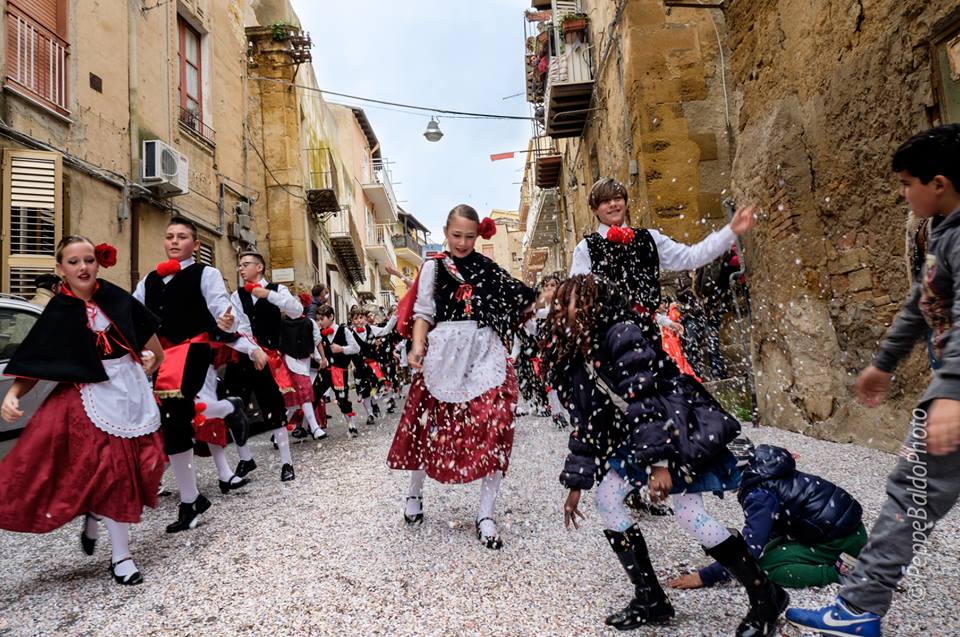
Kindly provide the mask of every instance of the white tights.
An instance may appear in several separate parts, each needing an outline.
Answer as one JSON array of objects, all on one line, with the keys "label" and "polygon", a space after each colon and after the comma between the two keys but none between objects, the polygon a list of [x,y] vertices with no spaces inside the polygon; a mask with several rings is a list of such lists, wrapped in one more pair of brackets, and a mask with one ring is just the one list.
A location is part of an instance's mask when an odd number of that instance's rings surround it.
[{"label": "white tights", "polygon": [[[503,477],[503,472],[498,470],[484,477],[481,482],[481,492],[480,503],[476,520],[493,517],[496,500]],[[422,470],[412,471],[408,491],[408,497],[405,507],[406,514],[412,516],[422,512],[422,499],[423,487],[426,476],[426,472]],[[496,524],[488,518],[480,525],[481,531],[485,536],[493,536],[497,534]]]},{"label": "white tights", "polygon": [[[91,513],[86,519],[86,536],[92,539],[96,539],[98,535],[97,522],[101,521],[106,525],[111,544],[112,563],[116,563],[125,558],[131,557],[129,546],[129,523],[117,522],[105,516],[97,516]],[[115,573],[120,576],[127,576],[138,570],[132,559],[119,564],[116,568]]]}]

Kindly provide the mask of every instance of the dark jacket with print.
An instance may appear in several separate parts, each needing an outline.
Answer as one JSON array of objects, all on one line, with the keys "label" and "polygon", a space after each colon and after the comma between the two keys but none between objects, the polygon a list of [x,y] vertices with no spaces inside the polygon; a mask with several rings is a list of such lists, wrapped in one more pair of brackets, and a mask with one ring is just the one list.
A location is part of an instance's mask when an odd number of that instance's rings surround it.
[{"label": "dark jacket with print", "polygon": [[693,476],[706,467],[740,431],[739,422],[724,412],[717,402],[694,379],[680,373],[656,341],[648,339],[642,326],[631,320],[615,323],[602,331],[593,352],[593,364],[597,374],[613,392],[626,402],[627,412],[623,413],[595,381],[580,356],[551,371],[552,383],[569,409],[574,428],[569,441],[569,452],[560,480],[567,488],[588,489],[608,470],[607,462],[614,451],[626,451],[630,461],[645,466],[665,459],[672,471]]}]

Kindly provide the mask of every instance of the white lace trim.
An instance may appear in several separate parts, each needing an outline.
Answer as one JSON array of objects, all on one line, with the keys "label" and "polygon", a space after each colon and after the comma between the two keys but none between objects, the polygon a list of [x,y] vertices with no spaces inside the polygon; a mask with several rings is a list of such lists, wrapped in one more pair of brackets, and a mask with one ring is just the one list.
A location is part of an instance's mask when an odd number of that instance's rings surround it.
[{"label": "white lace trim", "polygon": [[455,403],[465,402],[503,384],[506,378],[506,363],[507,353],[500,339],[490,327],[479,327],[475,321],[449,321],[439,323],[429,334],[428,345],[423,368],[424,382],[431,395],[444,402]]},{"label": "white lace trim", "polygon": [[127,353],[124,357],[101,361],[108,376],[108,380],[96,383],[88,383],[80,385],[80,392],[85,412],[93,424],[99,429],[109,434],[124,438],[132,438],[156,432],[160,425],[160,413],[142,366],[135,361],[131,355]]}]

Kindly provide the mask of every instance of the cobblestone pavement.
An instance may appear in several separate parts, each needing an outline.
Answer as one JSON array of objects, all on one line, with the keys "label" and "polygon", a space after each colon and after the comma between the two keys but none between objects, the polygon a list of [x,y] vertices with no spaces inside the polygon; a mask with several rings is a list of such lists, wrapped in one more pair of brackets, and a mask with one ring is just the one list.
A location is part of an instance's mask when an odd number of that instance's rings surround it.
[{"label": "cobblestone pavement", "polygon": [[[130,589],[115,585],[108,574],[109,549],[104,530],[94,558],[79,551],[79,520],[53,534],[31,536],[0,532],[0,635],[420,635],[603,635],[603,616],[627,603],[631,590],[604,540],[591,497],[585,497],[587,521],[579,531],[565,531],[560,510],[564,492],[557,481],[567,434],[556,430],[548,418],[520,418],[512,463],[498,503],[498,517],[506,548],[497,553],[483,548],[475,538],[473,525],[480,485],[448,486],[427,482],[424,526],[406,529],[400,514],[407,475],[387,470],[385,459],[396,417],[376,427],[362,426],[360,438],[350,440],[337,416],[328,441],[293,446],[297,480],[279,483],[279,461],[265,434],[252,442],[259,465],[246,489],[221,497],[211,461],[200,458],[201,489],[215,503],[196,530],[168,536],[163,527],[176,516],[176,498],[168,497],[134,529],[132,547],[146,583]],[[887,635],[959,635],[960,619],[951,609],[957,608],[959,518],[955,510],[936,532],[930,547],[936,558],[919,580],[907,580],[912,596],[900,595],[885,625]],[[861,500],[871,523],[881,503],[884,477],[894,462],[893,456],[860,447],[827,443],[772,428],[749,429],[754,441],[779,443],[800,454],[799,467],[838,482]],[[742,590],[729,585],[705,591],[669,592],[679,616],[671,627],[635,631],[637,635],[730,635],[747,606]],[[695,542],[678,531],[672,518],[642,518],[661,580],[706,561]],[[708,497],[708,508],[729,526],[743,522],[734,497],[722,500]],[[792,592],[795,603],[816,606],[831,600],[835,589]]]}]

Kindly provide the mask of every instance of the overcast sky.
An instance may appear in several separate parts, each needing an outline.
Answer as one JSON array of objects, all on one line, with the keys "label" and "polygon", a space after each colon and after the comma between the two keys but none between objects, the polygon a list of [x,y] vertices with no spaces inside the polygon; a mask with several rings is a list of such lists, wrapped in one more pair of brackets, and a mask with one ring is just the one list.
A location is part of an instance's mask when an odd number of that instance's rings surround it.
[{"label": "overcast sky", "polygon": [[[293,6],[313,41],[313,62],[319,86],[327,90],[402,103],[454,110],[529,116],[529,108],[524,96],[502,99],[524,91],[523,68],[523,11],[530,6],[529,0],[355,0],[348,2],[292,0]],[[445,137],[438,143],[429,143],[422,137],[431,114],[411,114],[325,95],[328,101],[362,105],[379,139],[383,156],[391,162],[392,176],[400,204],[432,230],[431,240],[438,242],[447,211],[458,203],[470,203],[483,215],[494,208],[517,210],[524,155],[518,154],[515,159],[490,162],[489,154],[525,149],[532,130],[528,121],[458,119],[437,116]]]}]

